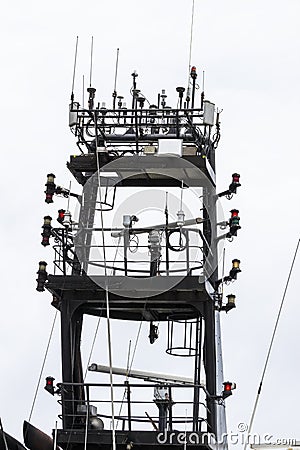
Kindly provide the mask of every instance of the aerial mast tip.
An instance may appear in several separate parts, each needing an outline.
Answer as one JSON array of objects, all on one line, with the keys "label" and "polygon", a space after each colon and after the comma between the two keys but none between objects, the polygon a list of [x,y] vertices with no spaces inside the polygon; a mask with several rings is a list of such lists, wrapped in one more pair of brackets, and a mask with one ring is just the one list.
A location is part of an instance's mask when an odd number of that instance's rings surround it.
[{"label": "aerial mast tip", "polygon": [[92,79],[92,72],[93,56],[93,35],[91,38],[91,48],[90,63],[90,80],[89,87],[91,87]]},{"label": "aerial mast tip", "polygon": [[116,105],[117,91],[117,76],[118,72],[119,54],[119,48],[117,48],[116,62],[115,71],[114,88],[113,95],[112,93],[113,101],[113,109],[115,110]]},{"label": "aerial mast tip", "polygon": [[71,107],[73,107],[74,97],[74,89],[75,77],[76,67],[77,59],[78,41],[78,36],[76,37],[75,54],[74,60],[73,75],[72,81],[71,96]]}]

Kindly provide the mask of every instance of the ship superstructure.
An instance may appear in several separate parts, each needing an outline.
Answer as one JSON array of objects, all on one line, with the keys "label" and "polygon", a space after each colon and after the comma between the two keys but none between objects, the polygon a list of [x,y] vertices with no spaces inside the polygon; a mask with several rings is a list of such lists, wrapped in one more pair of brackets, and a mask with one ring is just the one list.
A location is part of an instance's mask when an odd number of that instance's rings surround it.
[{"label": "ship superstructure", "polygon": [[[54,272],[49,271],[46,261],[40,261],[37,280],[37,290],[51,292],[52,305],[60,311],[61,331],[62,380],[55,385],[52,376],[47,377],[45,388],[53,395],[57,395],[61,404],[62,427],[53,431],[54,445],[66,450],[120,448],[148,449],[177,446],[227,449],[226,436],[225,401],[235,387],[234,383],[225,380],[223,374],[220,323],[220,315],[236,307],[234,294],[224,295],[223,285],[235,280],[240,271],[238,259],[233,260],[229,275],[220,274],[218,252],[224,239],[232,240],[240,228],[239,210],[228,208],[228,218],[216,217],[219,197],[232,197],[240,186],[238,173],[234,173],[228,189],[218,194],[216,190],[215,152],[220,138],[220,114],[213,103],[205,99],[204,92],[199,95],[196,88],[197,70],[191,66],[188,88],[177,87],[177,106],[169,107],[165,90],[158,95],[155,103],[150,103],[140,90],[137,72],[132,72],[131,103],[128,108],[123,98],[114,91],[112,109],[96,101],[96,89],[89,86],[87,106],[78,104],[72,93],[69,115],[69,126],[75,137],[78,149],[69,159],[67,166],[81,190],[79,194],[58,185],[54,173],[47,174],[45,203],[52,203],[55,195],[77,198],[77,215],[69,207],[58,210],[57,227],[49,215],[45,215],[42,230],[42,245],[46,247],[54,242]],[[189,377],[174,373],[170,374],[131,368],[114,367],[111,355],[111,319],[148,322],[150,344],[154,344],[158,336],[158,324],[167,328],[166,352],[173,357],[193,359],[193,371]],[[106,383],[85,383],[81,357],[82,322],[86,315],[106,318],[108,331],[109,365],[103,365],[101,360],[89,364],[89,371],[110,375]],[[25,423],[25,444],[33,450],[36,434],[43,440],[36,429]],[[155,364],[159,368],[159,353]]]}]

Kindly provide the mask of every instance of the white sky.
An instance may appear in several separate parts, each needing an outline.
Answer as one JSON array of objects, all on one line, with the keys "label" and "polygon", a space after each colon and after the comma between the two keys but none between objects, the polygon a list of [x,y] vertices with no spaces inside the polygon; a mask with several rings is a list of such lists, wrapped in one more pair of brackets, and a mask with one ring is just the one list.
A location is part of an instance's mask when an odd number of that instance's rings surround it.
[{"label": "white sky", "polygon": [[[178,85],[186,85],[190,26],[191,1],[176,0],[152,1],[117,0],[109,2],[91,0],[87,3],[72,0],[46,2],[13,0],[2,7],[0,32],[1,70],[1,124],[2,172],[0,181],[2,210],[1,237],[2,312],[0,318],[0,353],[1,357],[0,414],[6,431],[21,439],[22,423],[28,416],[54,313],[49,295],[35,292],[35,273],[40,259],[52,260],[53,252],[40,246],[40,234],[43,215],[49,214],[55,217],[57,209],[66,205],[61,199],[48,207],[44,201],[45,175],[53,170],[60,184],[68,186],[70,176],[65,164],[70,154],[78,152],[67,124],[75,40],[76,34],[80,37],[76,93],[80,100],[82,73],[88,78],[90,37],[94,34],[94,62],[93,83],[97,89],[97,100],[111,102],[116,48],[120,46],[120,59],[118,89],[129,100],[130,74],[136,68],[139,74],[138,82],[146,96],[155,100],[159,90],[164,87],[170,95]],[[253,0],[195,0],[195,27],[192,63],[206,72],[206,96],[222,109],[222,137],[217,154],[218,190],[226,189],[234,171],[241,173],[242,188],[232,202],[223,199],[224,212],[236,206],[240,211],[242,229],[237,239],[227,247],[227,268],[234,257],[241,259],[242,274],[231,290],[237,295],[237,309],[222,318],[225,377],[236,381],[238,388],[227,402],[228,428],[235,431],[239,422],[248,422],[276,316],[299,233],[299,151],[298,132],[299,112],[299,0]],[[267,373],[254,427],[255,432],[273,434],[275,438],[300,438],[298,420],[300,358],[299,353],[299,316],[300,256],[296,264]],[[51,374],[60,380],[59,349],[59,328],[58,323],[31,422],[50,434],[57,409],[54,401],[42,388],[45,375]],[[135,363],[137,369],[143,369],[143,345],[147,344],[145,327]],[[155,370],[158,347],[148,347],[148,369]],[[124,365],[127,351],[115,356],[115,365]],[[137,324],[128,335],[134,340]],[[116,332],[113,339],[117,342],[121,335]]]}]

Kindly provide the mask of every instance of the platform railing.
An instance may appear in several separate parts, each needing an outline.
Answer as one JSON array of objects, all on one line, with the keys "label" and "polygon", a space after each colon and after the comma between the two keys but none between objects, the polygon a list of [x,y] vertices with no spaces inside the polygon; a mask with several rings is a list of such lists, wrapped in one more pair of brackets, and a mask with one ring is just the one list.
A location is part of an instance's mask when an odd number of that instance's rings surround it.
[{"label": "platform railing", "polygon": [[[207,422],[207,415],[209,411],[205,400],[209,396],[204,386],[191,384],[187,385],[171,383],[161,384],[132,384],[127,381],[123,384],[113,384],[114,398],[114,426],[116,430],[141,431],[183,431],[181,430],[203,432],[210,431]],[[64,423],[69,423],[71,428],[82,429],[87,428],[112,430],[112,419],[110,391],[111,385],[107,383],[95,384],[62,383],[58,385],[61,395],[62,413],[60,417]],[[200,394],[199,415],[195,418],[194,397],[196,389]],[[75,397],[80,390],[80,400]]]},{"label": "platform railing", "polygon": [[[147,239],[152,228],[134,229],[130,230],[126,236],[124,229],[98,228],[89,229],[76,227],[72,233],[64,228],[52,229],[55,238],[54,253],[54,266],[64,275],[68,274],[75,265],[89,275],[102,275],[106,273],[110,276],[137,276],[146,277],[151,275],[151,265],[156,264],[156,276],[187,276],[194,275],[201,276],[203,272],[203,242],[201,232],[198,228],[184,228],[181,232],[180,228],[170,230],[175,241],[170,241],[170,233],[167,239],[165,230],[160,231],[161,236],[158,251],[153,251]],[[92,242],[89,246],[85,244],[85,233],[92,233]],[[103,233],[104,235],[105,253],[103,249]]]}]

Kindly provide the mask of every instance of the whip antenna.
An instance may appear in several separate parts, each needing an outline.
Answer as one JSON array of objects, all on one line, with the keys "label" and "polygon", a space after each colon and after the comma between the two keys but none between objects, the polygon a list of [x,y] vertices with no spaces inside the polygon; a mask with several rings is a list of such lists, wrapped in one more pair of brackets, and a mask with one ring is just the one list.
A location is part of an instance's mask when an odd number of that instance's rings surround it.
[{"label": "whip antenna", "polygon": [[83,88],[82,97],[82,104],[84,108],[85,94],[84,96],[85,92],[84,90],[85,88],[85,78],[83,74],[82,81],[82,90]]},{"label": "whip antenna", "polygon": [[119,53],[119,48],[117,48],[116,64],[115,69],[114,89],[112,96],[113,96],[113,108],[115,111],[116,102],[117,92],[116,87],[117,89],[117,77],[118,71]]},{"label": "whip antenna", "polygon": [[90,63],[90,80],[89,87],[91,87],[92,77],[92,72],[93,56],[93,37],[92,35],[91,42],[91,48]]},{"label": "whip antenna", "polygon": [[201,100],[201,110],[203,110],[204,102],[204,96],[205,96],[204,92],[205,76],[205,71],[203,71],[202,76],[202,85]]},{"label": "whip antenna", "polygon": [[195,0],[193,0],[192,5],[191,25],[190,32],[190,39],[189,52],[189,56],[188,75],[188,86],[189,88],[189,83],[191,67],[192,48],[193,41],[193,37],[194,19]]},{"label": "whip antenna", "polygon": [[78,41],[78,35],[76,38],[75,55],[74,60],[73,75],[72,82],[71,97],[71,101],[73,107],[74,95],[74,89],[75,77],[76,67],[77,59]]}]

